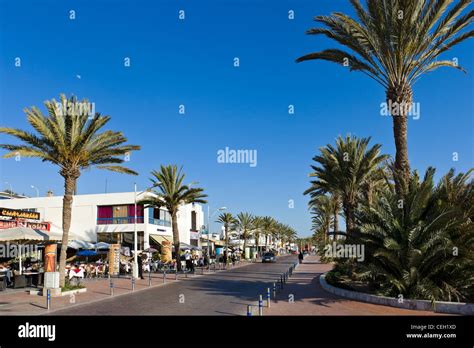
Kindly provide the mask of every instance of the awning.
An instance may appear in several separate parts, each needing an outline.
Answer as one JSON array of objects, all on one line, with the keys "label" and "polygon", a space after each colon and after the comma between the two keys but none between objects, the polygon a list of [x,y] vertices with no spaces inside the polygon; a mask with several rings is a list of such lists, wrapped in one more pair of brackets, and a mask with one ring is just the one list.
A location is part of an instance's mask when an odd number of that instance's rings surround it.
[{"label": "awning", "polygon": [[155,234],[150,234],[149,237],[154,241],[160,244],[161,244],[165,241],[167,241],[171,243],[173,242],[173,240],[172,236],[168,236]]}]

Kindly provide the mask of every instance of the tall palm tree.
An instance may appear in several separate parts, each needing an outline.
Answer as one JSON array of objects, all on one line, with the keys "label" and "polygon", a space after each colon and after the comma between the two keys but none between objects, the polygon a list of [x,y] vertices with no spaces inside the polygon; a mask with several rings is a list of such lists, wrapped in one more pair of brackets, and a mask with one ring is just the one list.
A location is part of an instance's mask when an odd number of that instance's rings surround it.
[{"label": "tall palm tree", "polygon": [[252,214],[248,213],[238,213],[235,225],[236,229],[238,229],[244,241],[243,248],[243,258],[245,258],[245,253],[247,245],[247,241],[251,234],[253,230],[253,222],[254,218]]},{"label": "tall palm tree", "polygon": [[338,136],[335,147],[329,144],[320,149],[321,154],[314,157],[313,160],[319,164],[310,166],[315,171],[309,175],[316,179],[311,182],[311,186],[304,194],[310,194],[313,200],[326,193],[336,193],[341,197],[344,214],[346,221],[346,226],[348,233],[355,227],[354,222],[354,214],[357,207],[363,184],[370,180],[374,171],[378,170],[384,161],[388,160],[388,156],[380,153],[381,144],[377,144],[369,148],[370,138],[359,138],[348,135],[344,138]]},{"label": "tall palm tree", "polygon": [[236,219],[234,217],[231,213],[225,212],[227,213],[221,213],[216,221],[223,224],[225,233],[225,244],[224,257],[227,264],[228,256],[227,258],[228,253],[229,241],[229,233],[231,229],[233,229],[234,224],[236,223]]},{"label": "tall palm tree", "polygon": [[398,107],[413,104],[413,85],[421,76],[440,67],[450,67],[465,71],[455,60],[437,60],[440,55],[461,42],[474,36],[474,31],[464,31],[472,21],[474,11],[464,12],[472,0],[461,0],[450,7],[452,0],[429,1],[425,0],[367,0],[365,7],[357,0],[350,0],[357,15],[357,19],[336,11],[329,16],[317,16],[313,19],[326,27],[309,29],[306,33],[310,35],[323,35],[346,47],[348,51],[337,49],[329,49],[305,55],[295,61],[300,62],[310,60],[325,60],[348,66],[350,71],[361,71],[381,85],[385,89],[387,105],[394,107],[389,110],[392,116],[396,149],[395,168],[400,174],[396,183],[397,192],[401,194],[406,193],[410,174],[407,140],[407,119],[409,108]]},{"label": "tall palm tree", "polygon": [[269,236],[271,236],[275,229],[276,225],[276,220],[269,216],[264,216],[262,222],[262,231],[265,237],[265,251],[267,251],[268,246],[268,242]]},{"label": "tall palm tree", "polygon": [[204,204],[208,202],[204,198],[208,196],[203,193],[203,189],[183,184],[186,175],[182,172],[182,168],[178,169],[176,165],[168,165],[166,166],[160,165],[160,171],[155,170],[151,172],[153,177],[151,178],[152,186],[150,190],[155,195],[144,198],[138,202],[146,207],[157,207],[155,208],[165,207],[168,211],[171,217],[173,237],[173,241],[176,258],[178,260],[177,265],[178,271],[181,271],[181,263],[179,260],[180,240],[178,226],[178,214],[180,207],[190,203],[200,203]]},{"label": "tall palm tree", "polygon": [[[60,98],[61,104],[57,103],[55,99],[44,102],[48,115],[44,115],[37,107],[25,108],[28,122],[34,128],[33,132],[12,128],[1,127],[0,132],[17,138],[20,142],[16,144],[0,144],[0,148],[10,151],[2,157],[7,158],[18,156],[39,158],[44,162],[49,162],[59,167],[59,173],[64,179],[64,192],[62,212],[62,243],[59,266],[60,272],[60,287],[64,286],[65,281],[66,253],[72,216],[72,209],[73,197],[81,171],[93,167],[121,173],[137,175],[136,172],[121,165],[125,160],[125,156],[132,151],[141,149],[135,145],[124,145],[127,141],[122,132],[107,130],[100,132],[109,121],[111,116],[101,116],[98,112],[93,117],[80,113],[78,108],[62,109],[57,105],[77,105],[77,97],[72,97],[68,100],[65,95],[61,93]],[[88,105],[88,100],[81,100],[82,105]]]}]

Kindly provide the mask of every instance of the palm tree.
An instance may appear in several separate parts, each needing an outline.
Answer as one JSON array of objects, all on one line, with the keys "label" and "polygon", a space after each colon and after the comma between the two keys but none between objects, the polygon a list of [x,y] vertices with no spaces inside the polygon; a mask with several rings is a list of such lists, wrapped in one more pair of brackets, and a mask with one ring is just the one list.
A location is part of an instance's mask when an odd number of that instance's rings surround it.
[{"label": "palm tree", "polygon": [[239,230],[244,241],[243,248],[243,257],[245,260],[246,245],[247,247],[247,241],[251,234],[253,229],[253,222],[254,218],[252,214],[248,213],[240,213],[237,215],[237,219],[235,224],[235,228]]},{"label": "palm tree", "polygon": [[[378,170],[382,163],[388,159],[388,156],[380,153],[381,145],[377,144],[368,149],[370,138],[359,138],[348,135],[344,138],[338,136],[335,147],[329,144],[320,149],[321,154],[314,157],[313,159],[318,165],[311,166],[314,171],[310,176],[317,178],[311,182],[311,186],[304,194],[310,194],[313,200],[322,195],[329,193],[337,193],[341,199],[348,233],[354,229],[354,214],[358,204],[358,199],[361,193],[361,189],[366,182],[371,179],[374,171]],[[310,200],[310,204],[315,203]]]},{"label": "palm tree", "polygon": [[324,25],[324,28],[314,28],[307,31],[308,35],[324,35],[350,50],[330,49],[304,55],[295,61],[300,62],[310,60],[325,60],[348,66],[350,71],[360,71],[382,85],[386,93],[386,101],[389,106],[392,117],[396,150],[395,169],[399,173],[396,188],[399,195],[406,192],[410,174],[407,141],[407,117],[410,109],[399,106],[411,106],[413,102],[413,85],[421,76],[440,67],[450,67],[465,71],[455,60],[437,60],[440,55],[461,42],[474,36],[474,31],[464,31],[472,21],[474,11],[462,14],[472,0],[462,0],[451,6],[452,0],[427,1],[423,0],[412,1],[402,0],[367,0],[365,8],[358,0],[350,0],[357,15],[357,20],[339,12],[333,13],[329,16],[316,16],[313,20]]},{"label": "palm tree", "polygon": [[225,235],[225,244],[224,257],[226,261],[226,265],[227,264],[228,257],[227,259],[228,252],[229,240],[229,233],[230,231],[233,227],[236,222],[236,220],[231,213],[221,213],[216,221],[217,222],[221,223],[224,225]]},{"label": "palm tree", "polygon": [[267,251],[268,245],[268,237],[274,232],[276,225],[276,220],[269,216],[264,216],[262,222],[262,229],[263,233],[265,236],[265,251]]},{"label": "palm tree", "polygon": [[460,190],[447,188],[446,181],[453,182],[451,173],[442,179],[441,183],[436,189],[433,183],[434,169],[429,167],[422,181],[416,172],[412,175],[404,204],[400,206],[399,198],[395,190],[387,189],[381,198],[370,208],[359,211],[359,218],[361,225],[360,232],[353,236],[356,242],[366,245],[365,259],[363,264],[361,276],[370,279],[380,287],[379,292],[387,296],[397,296],[401,294],[406,298],[452,301],[466,299],[472,301],[472,284],[474,277],[474,256],[472,252],[474,237],[474,225],[462,211],[471,209],[460,205],[446,204],[447,192],[465,192],[472,205],[474,200],[473,183],[465,183],[469,175],[460,175],[456,185]]},{"label": "palm tree", "polygon": [[[47,117],[36,107],[24,109],[28,121],[35,131],[31,132],[13,128],[0,127],[0,132],[10,135],[20,140],[20,144],[0,144],[0,148],[10,151],[2,157],[7,158],[19,155],[25,157],[38,157],[44,162],[49,162],[59,167],[59,173],[64,179],[64,192],[62,212],[62,228],[63,232],[59,266],[60,272],[60,286],[64,287],[65,281],[66,253],[72,216],[72,205],[77,183],[82,171],[93,167],[128,174],[137,175],[136,172],[121,165],[125,160],[125,156],[132,151],[141,149],[135,145],[124,145],[127,141],[122,132],[116,132],[109,130],[98,132],[110,121],[110,116],[101,116],[98,112],[92,117],[79,113],[77,108],[70,108],[67,113],[59,109],[57,101],[53,99],[44,103],[48,113]],[[60,94],[61,105],[76,105],[78,99],[71,97],[68,101],[65,95]],[[81,105],[87,105],[89,101],[83,100]]]},{"label": "palm tree", "polygon": [[324,241],[326,242],[329,234],[332,223],[332,218],[334,209],[333,206],[334,203],[331,199],[332,196],[326,195],[322,195],[315,198],[311,207],[312,221],[312,228],[316,234],[324,235]]},{"label": "palm tree", "polygon": [[183,184],[186,175],[182,172],[182,168],[178,169],[176,165],[168,165],[166,166],[160,165],[160,171],[155,170],[151,172],[153,178],[151,178],[152,186],[150,190],[155,195],[144,198],[138,202],[146,207],[157,207],[155,208],[165,207],[168,211],[171,217],[173,237],[173,241],[176,258],[178,260],[177,265],[178,271],[181,271],[181,262],[179,262],[180,241],[177,218],[180,207],[190,203],[208,203],[204,198],[208,196],[203,193],[203,188],[192,188],[188,185]]}]

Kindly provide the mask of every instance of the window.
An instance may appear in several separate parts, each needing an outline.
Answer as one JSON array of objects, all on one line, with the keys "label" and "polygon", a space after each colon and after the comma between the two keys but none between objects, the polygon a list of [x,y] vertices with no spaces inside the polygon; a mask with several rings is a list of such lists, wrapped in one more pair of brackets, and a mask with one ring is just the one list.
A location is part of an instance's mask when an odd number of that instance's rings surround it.
[{"label": "window", "polygon": [[171,226],[171,216],[167,210],[150,207],[149,210],[149,223],[151,224],[165,226]]},{"label": "window", "polygon": [[192,211],[191,214],[191,230],[193,231],[197,231],[196,225],[197,225],[196,219],[197,221],[197,215],[195,211]]},{"label": "window", "polygon": [[[135,213],[135,204],[129,204],[127,205],[103,206],[98,206],[97,215],[97,224],[130,224],[134,223]],[[137,205],[137,223],[143,223],[143,205]]]}]

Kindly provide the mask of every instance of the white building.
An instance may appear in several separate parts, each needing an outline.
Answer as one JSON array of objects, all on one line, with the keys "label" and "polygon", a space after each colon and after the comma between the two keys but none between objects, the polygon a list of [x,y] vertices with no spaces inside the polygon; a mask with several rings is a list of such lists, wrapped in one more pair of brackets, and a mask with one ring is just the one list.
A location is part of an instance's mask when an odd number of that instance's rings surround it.
[{"label": "white building", "polygon": [[[135,208],[134,210],[135,192],[125,192],[123,193],[115,193],[80,195],[75,195],[73,199],[72,216],[70,232],[77,241],[117,243],[133,246]],[[137,214],[138,248],[142,250],[154,244],[163,242],[164,240],[173,241],[170,213],[164,208],[145,208],[138,204]],[[46,197],[22,198],[5,199],[0,201],[0,207],[14,209],[34,211],[39,213],[42,221],[49,222],[51,231],[62,233],[62,212],[63,196],[50,196]],[[198,229],[204,224],[202,207],[198,204],[188,204],[179,208],[178,217],[178,228],[181,242],[193,245],[198,245],[199,236]],[[136,195],[138,201],[153,193],[143,192]]]}]

